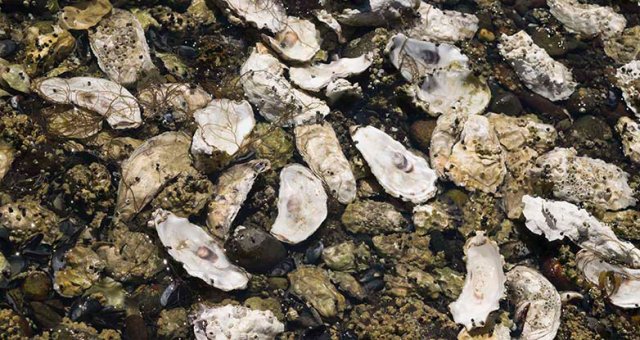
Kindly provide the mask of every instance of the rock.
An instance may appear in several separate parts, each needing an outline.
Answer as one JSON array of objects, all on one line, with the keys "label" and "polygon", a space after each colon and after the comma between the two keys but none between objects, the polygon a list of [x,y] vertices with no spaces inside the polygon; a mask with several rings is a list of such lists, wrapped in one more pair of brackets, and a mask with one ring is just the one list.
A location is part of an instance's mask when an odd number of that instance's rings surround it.
[{"label": "rock", "polygon": [[315,267],[303,266],[288,274],[289,281],[291,282],[291,291],[314,307],[322,317],[331,319],[342,315],[346,306],[346,301],[343,295],[340,294],[332,283],[328,274],[325,270]]},{"label": "rock", "polygon": [[236,228],[233,234],[225,244],[225,248],[230,260],[235,263],[251,272],[266,273],[283,260],[287,256],[287,251],[281,242],[264,230],[240,226]]},{"label": "rock", "polygon": [[436,120],[431,119],[429,120],[418,120],[412,123],[409,131],[412,138],[417,144],[422,152],[428,152],[431,138],[433,132],[436,126]]},{"label": "rock", "polygon": [[187,311],[183,308],[173,308],[175,309],[162,310],[157,321],[157,329],[158,327],[157,335],[162,339],[175,339],[188,337],[189,333],[189,324],[187,315]]},{"label": "rock", "polygon": [[489,111],[492,112],[501,113],[512,116],[517,116],[522,112],[523,108],[521,103],[517,96],[511,92],[501,91],[491,97],[492,99],[489,107]]},{"label": "rock", "polygon": [[243,304],[244,306],[254,310],[265,311],[270,311],[275,315],[278,320],[284,320],[285,317],[281,309],[282,305],[278,299],[270,297],[266,298],[255,297],[251,297],[246,299]]},{"label": "rock", "polygon": [[378,255],[385,258],[392,263],[401,263],[421,268],[427,268],[438,264],[442,264],[443,258],[439,255],[434,256],[430,249],[430,240],[429,236],[420,236],[414,233],[410,234],[403,233],[401,234],[379,235],[373,237],[373,246]]},{"label": "rock", "polygon": [[57,293],[64,297],[75,297],[80,295],[89,288],[99,281],[101,272],[105,269],[105,264],[99,256],[90,248],[81,245],[77,245],[64,255],[64,267],[54,273],[54,284],[53,286]]},{"label": "rock", "polygon": [[104,245],[97,248],[96,252],[105,263],[105,269],[108,274],[115,279],[122,282],[139,281],[148,280],[164,269],[164,264],[158,249],[154,244],[152,239],[146,234],[137,232],[131,232],[126,227],[121,227],[113,230],[112,236],[113,245]]},{"label": "rock", "polygon": [[360,271],[367,268],[367,263],[371,256],[367,247],[364,243],[357,246],[352,242],[348,241],[349,242],[344,242],[337,245],[325,248],[322,253],[322,258],[327,267],[334,270],[346,272]]},{"label": "rock", "polygon": [[39,301],[44,300],[48,297],[51,291],[52,287],[52,283],[50,278],[48,274],[44,272],[40,271],[33,271],[28,273],[22,285],[22,292],[26,299]]},{"label": "rock", "polygon": [[15,52],[17,48],[17,44],[13,40],[5,39],[4,40],[0,40],[0,58],[4,58],[11,55]]},{"label": "rock", "polygon": [[378,202],[370,200],[359,200],[348,205],[343,214],[341,220],[347,230],[353,233],[377,234],[399,232],[403,231],[408,227],[408,222],[390,203],[384,202]]},{"label": "rock", "polygon": [[542,48],[552,57],[560,57],[565,55],[568,51],[569,46],[565,41],[563,34],[559,32],[551,31],[545,28],[540,27],[533,30],[531,34],[531,37],[534,43]]},{"label": "rock", "polygon": [[433,230],[443,231],[452,227],[453,227],[453,223],[449,220],[453,217],[445,210],[446,208],[440,202],[436,202],[431,204],[418,205],[414,207],[412,219],[417,234],[422,235],[428,234]]},{"label": "rock", "polygon": [[351,274],[342,272],[332,272],[328,275],[330,275],[332,281],[337,285],[340,290],[344,292],[351,297],[359,300],[363,300],[366,296],[366,292],[363,286],[359,283],[357,279],[352,276]]},{"label": "rock", "polygon": [[1,140],[0,141],[0,182],[9,171],[13,162],[15,155],[13,148],[7,143]]},{"label": "rock", "polygon": [[571,145],[579,154],[608,161],[622,160],[624,158],[620,151],[620,143],[614,138],[614,134],[609,124],[599,117],[591,115],[585,115],[575,120],[572,125],[565,133],[563,137],[565,145]]},{"label": "rock", "polygon": [[257,157],[267,159],[270,161],[272,169],[278,170],[288,163],[293,156],[293,152],[295,147],[293,141],[293,137],[283,129],[266,123],[258,123],[255,127],[252,137],[253,143],[252,145],[256,153]]},{"label": "rock", "polygon": [[618,63],[623,64],[629,63],[640,55],[640,26],[634,26],[624,30],[622,34],[609,38],[604,41],[604,50],[607,55]]},{"label": "rock", "polygon": [[0,207],[0,225],[8,230],[10,240],[19,244],[27,240],[36,234],[43,233],[43,241],[51,245],[61,234],[58,227],[59,217],[53,212],[36,201],[29,199],[6,204]]}]

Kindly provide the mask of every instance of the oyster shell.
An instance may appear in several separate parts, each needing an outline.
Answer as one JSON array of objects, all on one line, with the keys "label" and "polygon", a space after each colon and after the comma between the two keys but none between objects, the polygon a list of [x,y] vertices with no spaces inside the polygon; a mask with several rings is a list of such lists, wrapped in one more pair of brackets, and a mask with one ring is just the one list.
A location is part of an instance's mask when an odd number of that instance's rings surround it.
[{"label": "oyster shell", "polygon": [[504,261],[495,242],[486,237],[483,231],[479,231],[475,236],[466,241],[464,250],[467,272],[463,289],[457,300],[448,305],[456,323],[463,324],[467,330],[484,326],[489,313],[499,308],[499,301],[504,296],[506,279],[503,269]]},{"label": "oyster shell", "polygon": [[623,97],[629,109],[635,113],[636,117],[640,119],[640,60],[634,60],[617,69],[616,78],[617,85],[622,91]]},{"label": "oyster shell", "polygon": [[293,87],[283,74],[285,66],[262,45],[258,44],[241,68],[242,85],[248,100],[258,108],[260,114],[269,121],[283,126],[297,125],[316,121],[317,116],[325,117],[331,111],[324,101],[311,96]]},{"label": "oyster shell", "polygon": [[88,33],[91,49],[96,57],[101,70],[113,81],[124,86],[132,85],[145,73],[156,69],[151,59],[148,45],[141,25],[133,13],[128,11],[114,8],[111,14],[100,21],[94,30]]},{"label": "oyster shell", "polygon": [[246,101],[234,101],[227,99],[214,99],[204,108],[196,111],[193,115],[198,127],[193,137],[193,141],[191,147],[191,152],[195,155],[203,155],[204,158],[221,153],[227,158],[235,154],[243,145],[247,137],[251,132],[255,125],[255,120],[253,111],[250,104]]},{"label": "oyster shell", "polygon": [[536,270],[523,266],[516,266],[507,273],[507,279],[506,284],[508,297],[511,303],[515,305],[517,318],[525,318],[520,339],[554,340],[554,339],[560,325],[561,309],[561,298],[555,287],[541,274]]},{"label": "oyster shell", "polygon": [[278,334],[284,332],[284,324],[280,322],[270,310],[255,310],[243,306],[229,305],[210,308],[205,308],[196,314],[193,321],[195,337],[198,340],[239,339],[245,339],[266,340],[275,339]]},{"label": "oyster shell", "polygon": [[249,24],[259,29],[265,29],[275,33],[283,29],[287,21],[287,17],[285,9],[280,0],[213,0],[216,4],[229,19],[234,24]]},{"label": "oyster shell", "polygon": [[473,38],[478,28],[479,19],[475,15],[449,10],[441,10],[434,6],[423,1],[420,1],[420,5],[417,11],[420,16],[415,26],[406,31],[408,37],[427,41],[444,42],[456,42]]},{"label": "oyster shell", "polygon": [[338,79],[328,84],[325,91],[325,95],[329,104],[332,105],[338,101],[344,98],[356,98],[361,99],[363,96],[363,92],[361,87],[357,84],[351,84],[348,80],[344,79]]},{"label": "oyster shell", "polygon": [[12,147],[7,143],[1,140],[0,141],[0,182],[9,171],[15,157],[15,153]]},{"label": "oyster shell", "polygon": [[552,201],[537,197],[525,195],[522,200],[524,204],[524,213],[527,228],[536,234],[543,235],[550,241],[559,240],[567,237],[581,247],[597,254],[605,260],[626,264],[634,268],[640,268],[640,250],[631,243],[619,239],[611,229],[584,210],[570,203],[559,201]]},{"label": "oyster shell", "polygon": [[302,242],[314,233],[321,225],[327,215],[327,196],[325,192],[321,181],[307,168],[299,164],[291,164],[284,167],[280,174],[280,186],[278,200],[278,214],[270,232],[281,241],[291,244],[296,244]]},{"label": "oyster shell", "polygon": [[503,34],[498,48],[501,55],[508,61],[527,88],[536,93],[550,100],[555,101],[567,99],[574,91],[577,85],[574,81],[570,70],[563,64],[551,58],[545,50],[535,44],[530,36],[524,31],[520,31],[510,36]]},{"label": "oyster shell", "polygon": [[351,26],[381,26],[388,25],[390,21],[398,20],[404,12],[414,12],[418,7],[421,1],[419,0],[368,0],[363,5],[356,8],[346,8],[336,15],[337,20],[342,23]]},{"label": "oyster shell", "polygon": [[146,88],[138,93],[138,100],[143,109],[145,117],[158,116],[164,115],[167,111],[171,112],[172,119],[178,122],[182,122],[192,117],[195,111],[206,107],[212,99],[211,95],[198,86],[194,86],[184,83],[170,83]]},{"label": "oyster shell", "polygon": [[317,20],[322,23],[335,32],[339,43],[344,43],[347,41],[342,32],[342,28],[339,22],[334,18],[332,14],[323,9],[313,12]]},{"label": "oyster shell", "polygon": [[112,6],[109,0],[90,0],[85,2],[80,3],[75,6],[67,6],[62,9],[62,12],[59,17],[59,24],[62,28],[70,30],[86,30],[98,24],[98,23],[103,17],[111,12]]},{"label": "oyster shell", "polygon": [[605,289],[612,304],[624,308],[640,308],[640,294],[637,293],[640,289],[640,269],[630,269],[603,261],[601,257],[597,254],[588,250],[580,250],[576,256],[576,265],[590,282]]},{"label": "oyster shell", "polygon": [[224,172],[220,177],[217,184],[214,189],[214,193],[208,206],[207,221],[207,226],[210,233],[221,240],[225,240],[228,236],[229,229],[238,212],[249,193],[257,176],[270,168],[270,162],[264,159],[250,161],[242,164],[235,165]]},{"label": "oyster shell", "polygon": [[636,204],[636,200],[633,196],[633,191],[627,182],[629,175],[617,166],[600,160],[587,157],[578,157],[575,149],[557,148],[539,157],[536,162],[536,167],[531,170],[553,184],[554,197],[574,203],[590,204],[602,209],[611,210],[619,210]]},{"label": "oyster shell", "polygon": [[320,45],[321,41],[319,32],[316,29],[314,24],[309,20],[292,17],[288,17],[285,24],[281,30],[277,32],[275,38],[263,34],[263,38],[268,44],[279,56],[285,60],[304,63],[310,61],[320,49]]},{"label": "oyster shell", "polygon": [[195,172],[191,164],[191,159],[189,155],[190,137],[181,132],[166,132],[147,140],[134,151],[122,165],[122,175],[118,189],[118,196],[115,210],[121,220],[126,222],[132,218],[145,207],[162,188],[167,183],[182,173]]},{"label": "oyster shell", "polygon": [[624,154],[632,161],[640,165],[640,124],[639,124],[628,117],[621,117],[616,124],[615,128],[621,138],[623,149]]},{"label": "oyster shell", "polygon": [[31,82],[30,78],[25,69],[22,65],[18,64],[12,64],[5,60],[0,57],[0,84],[3,88],[8,90],[11,89],[24,93],[29,93],[30,91]]},{"label": "oyster shell", "polygon": [[582,3],[576,0],[549,0],[547,3],[550,9],[550,13],[564,25],[567,31],[581,34],[588,37],[599,35],[606,37],[617,35],[623,31],[627,23],[625,17],[621,14],[616,13],[612,8],[608,7]]},{"label": "oyster shell", "polygon": [[297,126],[294,131],[295,132],[297,149],[311,169],[327,186],[332,195],[342,203],[347,204],[353,201],[356,196],[356,183],[355,178],[348,161],[344,155],[337,137],[331,125],[326,122],[322,124],[318,124]]},{"label": "oyster shell", "polygon": [[232,264],[227,258],[221,245],[198,226],[190,223],[187,218],[180,218],[165,210],[159,209],[153,213],[153,220],[149,222],[155,227],[160,240],[167,249],[168,253],[177,261],[183,264],[184,269],[192,276],[199,278],[216,288],[226,291],[238,289],[245,289],[249,280],[249,275],[243,269]]},{"label": "oyster shell", "polygon": [[79,107],[99,114],[105,117],[110,126],[116,129],[136,128],[142,124],[140,108],[134,96],[125,88],[111,81],[105,79],[88,77],[77,77],[66,79],[54,77],[36,81],[34,89],[45,100],[58,104],[72,104]]},{"label": "oyster shell", "polygon": [[440,177],[449,179],[458,185],[472,191],[478,190],[490,193],[495,192],[503,182],[507,171],[503,151],[497,136],[487,117],[476,115],[451,114],[440,116],[432,136],[430,149],[431,163]]},{"label": "oyster shell", "polygon": [[359,74],[367,70],[372,63],[373,55],[369,53],[355,58],[341,58],[328,64],[319,64],[303,67],[292,67],[289,71],[290,80],[302,89],[314,92],[319,92],[328,85],[335,80],[348,77]]},{"label": "oyster shell", "polygon": [[361,153],[380,184],[390,196],[415,203],[422,203],[435,196],[437,189],[435,185],[437,178],[436,172],[430,168],[427,160],[406,149],[402,144],[380,130],[372,126],[360,127],[352,127],[351,135],[356,147]]}]

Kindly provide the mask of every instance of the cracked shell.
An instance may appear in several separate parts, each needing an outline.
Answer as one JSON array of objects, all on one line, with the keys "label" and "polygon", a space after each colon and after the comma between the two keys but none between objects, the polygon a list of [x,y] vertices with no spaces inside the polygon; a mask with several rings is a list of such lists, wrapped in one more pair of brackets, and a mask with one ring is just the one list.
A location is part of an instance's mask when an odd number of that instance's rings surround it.
[{"label": "cracked shell", "polygon": [[303,63],[311,60],[320,49],[321,38],[319,32],[311,21],[292,17],[288,17],[282,30],[276,33],[275,38],[265,35],[263,37],[271,48],[284,60]]},{"label": "cracked shell", "polygon": [[321,178],[326,185],[333,196],[340,202],[344,204],[348,204],[354,200],[356,196],[356,181],[350,165],[343,152],[338,139],[331,125],[326,122],[322,124],[304,125],[295,127],[296,146],[305,161],[316,175]]},{"label": "cracked shell", "polygon": [[327,216],[327,197],[321,181],[313,174],[311,170],[299,164],[291,164],[284,167],[280,174],[280,186],[277,206],[278,214],[270,231],[276,238],[285,243],[294,244],[302,242],[314,233],[320,226]]},{"label": "cracked shell", "polygon": [[224,291],[229,291],[239,289],[245,289],[248,283],[249,275],[243,269],[232,264],[228,259],[221,245],[199,226],[190,223],[188,219],[178,217],[170,212],[159,209],[153,213],[153,219],[150,223],[155,226],[159,239],[167,249],[168,253],[177,261],[181,263],[186,271],[192,276],[197,277],[209,284]]}]

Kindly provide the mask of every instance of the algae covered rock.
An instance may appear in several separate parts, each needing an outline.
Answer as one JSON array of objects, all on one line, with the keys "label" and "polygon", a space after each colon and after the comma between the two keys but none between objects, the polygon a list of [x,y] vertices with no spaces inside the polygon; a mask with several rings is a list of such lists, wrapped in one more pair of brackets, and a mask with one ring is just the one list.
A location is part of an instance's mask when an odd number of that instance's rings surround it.
[{"label": "algae covered rock", "polygon": [[343,295],[340,294],[332,283],[328,274],[325,270],[315,267],[306,266],[297,269],[287,275],[291,284],[291,291],[314,307],[323,318],[332,318],[343,315],[346,305],[346,301]]},{"label": "algae covered rock", "polygon": [[371,256],[367,246],[363,244],[357,245],[352,242],[344,242],[333,246],[325,248],[322,252],[322,258],[326,265],[331,269],[339,271],[345,271],[347,272],[363,270],[367,268],[367,263]]},{"label": "algae covered rock", "polygon": [[85,30],[94,26],[106,15],[112,10],[112,6],[109,0],[88,0],[87,2],[80,3],[75,6],[67,6],[63,8],[59,20],[60,26],[65,29],[78,30]]},{"label": "algae covered rock", "polygon": [[70,169],[67,173],[62,187],[66,195],[74,207],[78,209],[82,214],[91,215],[98,211],[106,211],[114,206],[115,191],[111,183],[111,175],[108,169],[103,165],[99,163],[92,163],[88,165],[77,165]]},{"label": "algae covered rock", "polygon": [[56,214],[33,199],[26,199],[17,202],[9,203],[0,207],[0,225],[8,229],[10,239],[15,242],[21,243],[38,233],[42,233],[44,237],[43,241],[50,244],[60,236],[60,232],[58,228],[59,218]]},{"label": "algae covered rock", "polygon": [[386,233],[400,232],[406,229],[408,225],[408,221],[390,203],[384,202],[380,202],[369,200],[359,200],[348,205],[343,214],[341,220],[347,230],[353,233],[377,234]]},{"label": "algae covered rock", "polygon": [[206,176],[194,172],[192,173],[180,174],[161,190],[154,199],[150,202],[150,206],[155,209],[159,208],[171,211],[178,216],[185,217],[195,215],[203,209],[210,197],[214,189],[213,185]]},{"label": "algae covered rock", "polygon": [[32,333],[32,331],[27,320],[22,317],[10,309],[0,309],[0,318],[3,322],[0,322],[0,333],[7,339],[27,339]]},{"label": "algae covered rock", "polygon": [[288,163],[289,159],[292,159],[294,148],[293,137],[283,129],[279,127],[264,123],[258,123],[254,128],[252,140],[252,145],[258,157],[269,160],[273,169],[278,170]]},{"label": "algae covered rock", "polygon": [[80,296],[83,292],[99,281],[101,272],[105,268],[105,264],[101,258],[91,249],[82,245],[78,245],[67,252],[64,256],[65,266],[54,274],[54,288],[61,296],[68,297]]},{"label": "algae covered rock", "polygon": [[173,308],[175,309],[161,310],[157,323],[158,330],[157,334],[162,339],[175,339],[188,337],[189,333],[189,328],[187,312],[184,308]]}]

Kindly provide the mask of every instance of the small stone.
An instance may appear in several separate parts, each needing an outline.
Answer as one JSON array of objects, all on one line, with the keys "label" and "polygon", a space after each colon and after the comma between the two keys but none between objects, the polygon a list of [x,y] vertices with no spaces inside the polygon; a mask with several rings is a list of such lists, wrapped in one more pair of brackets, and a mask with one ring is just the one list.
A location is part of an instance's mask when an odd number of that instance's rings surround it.
[{"label": "small stone", "polygon": [[501,91],[492,96],[492,98],[489,109],[489,112],[501,113],[512,116],[516,116],[520,114],[523,110],[522,105],[520,101],[516,95],[511,92]]},{"label": "small stone", "polygon": [[410,134],[412,138],[416,143],[421,151],[428,152],[432,133],[435,128],[436,124],[436,120],[431,119],[429,120],[418,120],[411,124],[410,129]]},{"label": "small stone", "polygon": [[283,244],[270,234],[262,229],[239,226],[235,231],[232,236],[225,244],[225,248],[230,259],[235,263],[251,272],[266,273],[277,264],[281,262],[286,256],[287,252]]},{"label": "small stone", "polygon": [[478,32],[478,37],[481,41],[490,42],[491,42],[495,41],[495,34],[491,31],[485,28],[481,28]]},{"label": "small stone", "polygon": [[390,203],[384,202],[378,202],[370,200],[361,200],[349,204],[342,216],[342,222],[348,231],[354,233],[377,234],[399,232],[404,230],[408,227],[408,222]]}]

